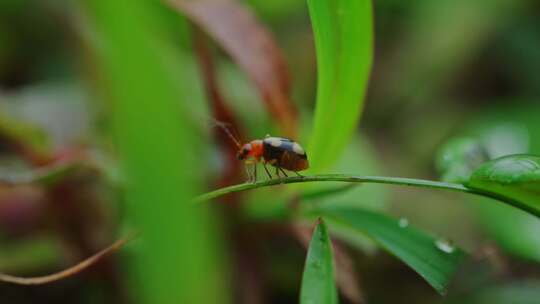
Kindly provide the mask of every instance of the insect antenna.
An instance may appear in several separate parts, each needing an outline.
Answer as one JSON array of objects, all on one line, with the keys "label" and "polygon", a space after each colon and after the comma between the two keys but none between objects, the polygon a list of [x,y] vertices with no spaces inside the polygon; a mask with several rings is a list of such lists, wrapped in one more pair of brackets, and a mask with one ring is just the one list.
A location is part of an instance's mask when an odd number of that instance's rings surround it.
[{"label": "insect antenna", "polygon": [[243,147],[242,146],[238,139],[234,136],[228,127],[230,124],[219,121],[214,119],[214,124],[222,129],[228,136],[236,145],[239,148]]}]

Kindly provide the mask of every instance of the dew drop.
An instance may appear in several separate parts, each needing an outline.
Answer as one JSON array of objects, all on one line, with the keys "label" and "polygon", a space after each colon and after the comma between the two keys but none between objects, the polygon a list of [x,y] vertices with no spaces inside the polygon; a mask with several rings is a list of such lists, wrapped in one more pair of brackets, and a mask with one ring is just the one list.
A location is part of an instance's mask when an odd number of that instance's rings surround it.
[{"label": "dew drop", "polygon": [[455,248],[448,240],[439,239],[435,241],[435,244],[438,249],[444,252],[449,254],[453,252],[454,252]]},{"label": "dew drop", "polygon": [[404,228],[408,227],[409,223],[408,219],[406,218],[400,218],[398,224],[400,228]]}]

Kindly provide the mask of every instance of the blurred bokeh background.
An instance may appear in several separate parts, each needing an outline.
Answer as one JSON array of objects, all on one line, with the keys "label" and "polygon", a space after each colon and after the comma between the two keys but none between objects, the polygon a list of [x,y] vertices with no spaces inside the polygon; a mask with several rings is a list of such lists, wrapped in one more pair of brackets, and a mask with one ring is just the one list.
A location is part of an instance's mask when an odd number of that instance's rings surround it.
[{"label": "blurred bokeh background", "polygon": [[[6,182],[0,184],[0,272],[30,276],[58,271],[86,258],[132,230],[140,229],[148,235],[146,242],[138,241],[76,276],[46,285],[29,287],[0,283],[0,303],[296,303],[306,250],[288,221],[289,192],[285,186],[229,196],[205,209],[187,206],[190,197],[205,190],[245,181],[243,166],[234,159],[235,147],[221,130],[214,128],[212,117],[230,124],[243,142],[270,134],[292,136],[304,145],[311,131],[317,76],[314,44],[306,3],[300,0],[247,0],[210,8],[148,1],[138,4],[120,1],[0,0],[0,174]],[[478,138],[488,147],[489,158],[516,153],[540,154],[540,2],[530,0],[418,1],[374,0],[375,56],[366,103],[358,130],[337,165],[328,172],[440,179],[436,163],[443,147],[461,139]],[[501,204],[457,194],[366,185],[332,198],[331,204],[349,204],[353,198],[367,208],[382,210],[433,234],[447,238],[483,261],[465,265],[446,298],[441,298],[419,276],[396,259],[366,243],[364,251],[347,250],[358,289],[367,303],[536,303],[540,297],[540,220]],[[263,49],[254,58],[245,50],[257,46]],[[171,301],[173,293],[182,293],[184,301]],[[354,297],[343,297],[343,303],[354,303]],[[269,61],[278,71],[265,71]],[[47,172],[62,165],[61,172]],[[126,184],[125,173],[134,178]],[[227,30],[244,31],[228,35]],[[266,58],[265,63],[251,61]]]}]

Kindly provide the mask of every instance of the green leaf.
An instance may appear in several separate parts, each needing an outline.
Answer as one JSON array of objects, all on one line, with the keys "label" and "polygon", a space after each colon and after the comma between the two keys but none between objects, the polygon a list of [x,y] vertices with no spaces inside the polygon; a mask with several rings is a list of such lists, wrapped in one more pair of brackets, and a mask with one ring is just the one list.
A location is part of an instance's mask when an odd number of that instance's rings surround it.
[{"label": "green leaf", "polygon": [[323,215],[331,229],[342,235],[355,246],[354,237],[367,235],[387,251],[403,261],[419,274],[433,287],[440,293],[444,294],[451,279],[466,256],[464,252],[447,241],[434,238],[410,226],[405,219],[397,220],[378,213],[365,210],[346,208],[326,208],[317,210],[317,215]]},{"label": "green leaf", "polygon": [[334,269],[332,247],[327,228],[322,219],[320,219],[315,229],[309,246],[302,281],[300,303],[305,304],[318,304],[316,303],[327,304],[338,303],[336,290]]},{"label": "green leaf", "polygon": [[486,151],[479,141],[474,138],[465,137],[461,138],[456,138],[451,140],[442,147],[437,155],[436,166],[441,176],[441,179],[448,182],[464,183],[468,181],[474,170],[484,162],[488,160],[488,156]]},{"label": "green leaf", "polygon": [[[535,124],[538,108],[533,106],[524,108],[504,108],[492,109],[493,113],[484,114],[464,127],[464,132],[469,137],[456,138],[449,141],[441,150],[437,164],[443,180],[456,182],[467,183],[471,175],[478,166],[472,151],[481,149],[486,152],[486,157],[491,159],[512,154],[535,153],[539,151],[534,140],[539,130]],[[518,257],[530,260],[540,261],[540,238],[537,232],[540,228],[540,222],[535,216],[501,204],[494,204],[492,200],[469,197],[469,201],[478,221],[487,234],[494,240],[506,251]],[[443,156],[447,158],[446,164],[441,165]],[[465,172],[460,178],[460,172]],[[507,119],[512,116],[512,120]]]},{"label": "green leaf", "polygon": [[310,158],[313,172],[319,172],[330,167],[340,155],[352,135],[360,116],[372,61],[373,46],[373,33],[371,0],[308,0],[308,4],[315,38],[315,44],[317,56],[318,80],[317,98],[313,131],[309,146]]},{"label": "green leaf", "polygon": [[[95,53],[96,72],[106,85],[96,86],[106,90],[98,95],[107,97],[111,108],[111,119],[121,164],[126,181],[123,194],[127,221],[137,229],[144,232],[144,237],[132,253],[127,270],[129,276],[130,290],[139,303],[227,303],[228,299],[219,240],[209,211],[203,208],[193,208],[186,203],[202,185],[200,170],[195,170],[204,142],[194,119],[190,119],[192,108],[204,103],[194,97],[202,94],[192,94],[201,87],[187,87],[189,80],[199,78],[187,68],[193,60],[188,52],[184,52],[177,46],[178,40],[168,39],[169,29],[163,22],[163,8],[159,2],[146,0],[128,5],[122,1],[85,1],[95,38],[90,42],[99,42],[91,48]],[[187,24],[179,20],[183,26],[187,31]]]},{"label": "green leaf", "polygon": [[516,206],[528,211],[533,214],[540,217],[540,157],[535,155],[512,155],[501,157],[486,163],[481,166],[472,174],[467,186],[473,189],[498,194],[513,199]]}]

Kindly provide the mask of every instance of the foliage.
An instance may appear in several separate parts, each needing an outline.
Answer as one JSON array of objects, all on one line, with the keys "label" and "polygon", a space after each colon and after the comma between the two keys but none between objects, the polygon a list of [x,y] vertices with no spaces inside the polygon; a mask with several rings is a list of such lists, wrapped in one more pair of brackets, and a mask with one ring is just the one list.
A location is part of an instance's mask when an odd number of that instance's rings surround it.
[{"label": "foliage", "polygon": [[373,49],[372,26],[372,14],[371,1],[367,0],[355,1],[342,0],[332,1],[325,1],[309,0],[308,4],[314,32],[317,55],[318,76],[317,95],[313,126],[313,131],[309,147],[314,172],[319,172],[330,167],[341,153],[350,139],[361,112],[371,66]]},{"label": "foliage", "polygon": [[[394,303],[406,300],[415,303],[456,303],[535,302],[540,246],[540,142],[538,56],[540,19],[532,1],[468,1],[416,2],[353,0],[262,1],[167,0],[130,3],[100,0],[79,3],[3,1],[0,5],[0,242],[0,282],[31,285],[58,282],[29,295],[16,285],[0,284],[0,302],[213,303],[339,303]],[[267,177],[264,171],[255,183],[244,183],[244,168],[237,158],[238,146],[216,125],[223,126],[242,143],[270,134],[292,138],[306,148],[311,168],[301,176]],[[433,177],[433,160],[440,181]]]},{"label": "foliage", "polygon": [[[194,156],[201,153],[194,126],[188,119],[188,110],[187,92],[179,91],[174,82],[190,76],[172,74],[166,65],[170,47],[169,42],[157,38],[163,35],[164,29],[156,19],[160,16],[154,3],[148,1],[126,7],[120,2],[100,1],[91,4],[91,10],[95,15],[95,25],[103,40],[103,48],[97,57],[108,77],[108,94],[112,107],[112,119],[124,170],[126,175],[126,211],[130,222],[144,232],[144,239],[135,252],[129,266],[132,281],[143,303],[175,303],[179,302],[196,303],[217,303],[226,302],[219,276],[215,273],[220,269],[215,253],[215,240],[211,235],[209,216],[205,210],[191,208],[186,202],[200,187],[200,176],[187,173],[194,171]],[[190,238],[189,250],[178,250],[174,248]],[[131,30],[136,27],[141,28],[135,33]],[[206,292],[207,288],[213,289],[213,293]],[[149,120],[156,123],[144,125]]]},{"label": "foliage", "polygon": [[328,230],[323,220],[319,220],[314,230],[307,254],[302,281],[302,286],[300,294],[300,303],[337,303],[337,292],[334,280],[335,275],[332,248],[332,244],[330,241]]},{"label": "foliage", "polygon": [[346,238],[354,238],[359,234],[365,234],[376,241],[380,246],[406,263],[430,283],[441,294],[445,294],[447,286],[466,255],[461,249],[455,247],[446,240],[434,238],[410,226],[406,219],[395,220],[378,213],[357,209],[337,208],[325,208],[317,211],[326,218],[338,234],[342,231],[348,231]]},{"label": "foliage", "polygon": [[497,193],[514,198],[523,206],[533,214],[540,215],[540,198],[538,192],[540,185],[540,157],[529,155],[512,155],[499,158],[484,164],[475,170],[467,183],[469,187]]}]

